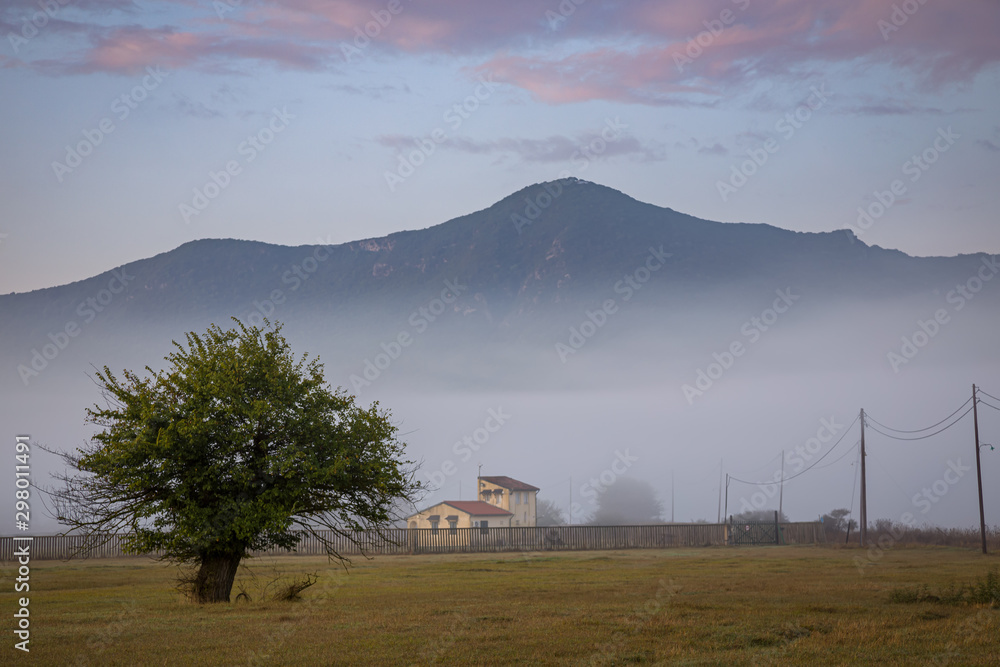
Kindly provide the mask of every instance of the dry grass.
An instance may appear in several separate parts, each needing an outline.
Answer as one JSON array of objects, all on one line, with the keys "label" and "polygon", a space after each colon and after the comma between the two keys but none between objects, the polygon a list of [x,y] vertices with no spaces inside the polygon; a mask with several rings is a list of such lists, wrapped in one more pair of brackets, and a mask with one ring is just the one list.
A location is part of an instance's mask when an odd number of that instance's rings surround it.
[{"label": "dry grass", "polygon": [[[357,561],[349,572],[320,558],[292,557],[255,562],[259,582],[267,580],[275,563],[291,580],[318,572],[320,581],[295,602],[247,602],[201,607],[185,602],[174,589],[176,569],[141,559],[32,563],[31,579],[32,662],[41,665],[184,665],[549,664],[927,664],[996,665],[1000,612],[985,605],[943,605],[932,602],[898,603],[891,591],[920,585],[940,589],[975,581],[997,565],[999,558],[951,548],[898,548],[887,552],[861,575],[853,560],[861,550],[820,547],[762,547],[642,551],[393,557]],[[8,586],[0,595],[2,609],[12,610],[15,597]],[[248,591],[255,581],[242,574]]]}]

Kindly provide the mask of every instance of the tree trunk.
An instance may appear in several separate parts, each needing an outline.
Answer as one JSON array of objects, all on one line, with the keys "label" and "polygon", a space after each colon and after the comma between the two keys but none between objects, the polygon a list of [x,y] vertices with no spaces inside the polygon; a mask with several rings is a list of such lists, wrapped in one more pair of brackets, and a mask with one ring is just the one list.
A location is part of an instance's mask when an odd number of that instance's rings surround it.
[{"label": "tree trunk", "polygon": [[242,559],[242,554],[234,554],[230,555],[215,555],[203,557],[198,573],[193,583],[193,591],[195,600],[199,603],[229,602],[236,572]]}]

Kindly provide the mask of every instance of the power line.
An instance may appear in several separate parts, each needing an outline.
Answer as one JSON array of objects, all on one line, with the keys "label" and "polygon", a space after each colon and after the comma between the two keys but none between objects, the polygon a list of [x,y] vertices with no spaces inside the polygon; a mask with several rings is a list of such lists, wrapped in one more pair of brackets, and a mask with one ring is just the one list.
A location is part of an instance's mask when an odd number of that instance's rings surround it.
[{"label": "power line", "polygon": [[730,480],[738,481],[748,485],[761,486],[782,482],[786,482],[796,478],[809,471],[816,466],[834,450],[843,440],[860,418],[860,414],[848,427],[836,443],[813,464],[793,476],[786,478],[764,482],[752,482],[729,476]]},{"label": "power line", "polygon": [[998,397],[992,395],[985,391],[980,387],[977,387],[977,393],[985,395],[996,401],[1000,402],[1000,398],[996,398]]},{"label": "power line", "polygon": [[964,408],[972,399],[968,398],[961,406],[948,416],[935,424],[921,429],[913,430],[902,430],[889,427],[874,419],[870,414],[866,412],[866,416],[869,422],[873,422],[889,431],[906,434],[912,434],[921,433],[933,429],[947,421]]},{"label": "power line", "polygon": [[833,466],[840,461],[857,448],[858,448],[860,444],[860,439],[853,446],[842,455],[835,460],[829,463],[818,467],[814,469],[818,470]]},{"label": "power line", "polygon": [[998,411],[1000,411],[1000,407],[995,406],[981,399],[979,401],[980,405],[984,405]]},{"label": "power line", "polygon": [[901,437],[884,432],[869,423],[869,425],[872,429],[881,434],[892,439],[903,441],[916,441],[929,438],[939,434],[949,429],[958,423],[973,410],[974,406],[969,408],[965,412],[949,425],[935,432],[925,435],[911,438]]}]

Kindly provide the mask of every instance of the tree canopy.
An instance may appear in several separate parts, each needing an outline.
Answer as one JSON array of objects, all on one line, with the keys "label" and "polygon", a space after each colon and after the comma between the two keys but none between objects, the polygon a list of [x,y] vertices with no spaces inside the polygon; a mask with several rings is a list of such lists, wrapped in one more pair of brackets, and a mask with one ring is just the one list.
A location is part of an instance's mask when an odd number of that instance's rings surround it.
[{"label": "tree canopy", "polygon": [[136,553],[160,551],[164,559],[196,566],[188,583],[195,599],[202,602],[228,601],[238,563],[253,551],[276,547],[291,549],[308,533],[323,541],[330,556],[340,558],[322,531],[333,530],[350,538],[355,530],[388,526],[400,499],[411,499],[418,488],[389,414],[375,403],[368,409],[357,406],[352,395],[327,387],[319,359],[295,358],[278,325],[248,328],[237,320],[237,327],[226,331],[213,324],[205,334],[186,333],[186,346],[176,342],[163,371],[147,368],[144,377],[126,369],[119,378],[106,366],[95,375],[108,404],[87,409],[88,421],[102,428],[88,445],[64,456],[72,472],[62,477],[63,488],[53,493],[59,520],[99,541],[114,533],[124,533],[126,550]]},{"label": "tree canopy", "polygon": [[566,524],[564,513],[554,501],[547,499],[536,499],[536,526],[557,526]]},{"label": "tree canopy", "polygon": [[652,485],[645,481],[629,477],[618,477],[614,483],[606,487],[597,499],[597,508],[589,523],[596,525],[630,525],[661,523],[662,506]]}]

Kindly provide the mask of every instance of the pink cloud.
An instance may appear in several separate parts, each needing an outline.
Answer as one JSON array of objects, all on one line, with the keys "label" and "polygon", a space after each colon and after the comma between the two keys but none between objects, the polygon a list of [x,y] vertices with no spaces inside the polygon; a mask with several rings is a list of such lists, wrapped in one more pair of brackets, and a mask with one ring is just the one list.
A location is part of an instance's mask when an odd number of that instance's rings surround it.
[{"label": "pink cloud", "polygon": [[941,5],[925,5],[912,15],[893,15],[893,1],[859,0],[834,7],[796,0],[756,0],[743,11],[718,1],[711,6],[728,9],[728,26],[718,32],[721,9],[713,14],[708,6],[699,6],[705,17],[696,21],[690,6],[674,14],[675,3],[637,7],[634,16],[645,23],[633,27],[648,38],[660,35],[662,44],[638,48],[600,48],[558,57],[497,55],[485,62],[480,69],[495,71],[499,77],[526,90],[541,101],[555,104],[600,99],[649,104],[681,103],[688,92],[696,91],[721,96],[746,80],[756,80],[763,76],[796,76],[799,72],[847,63],[888,64],[913,71],[924,87],[936,88],[951,82],[967,80],[1000,60],[1000,42],[995,36],[1000,28],[1000,12],[983,0],[966,0],[961,11]]},{"label": "pink cloud", "polygon": [[[994,0],[960,0],[950,3],[911,0],[919,9],[912,15],[892,16],[903,0],[841,0],[833,4],[806,0],[636,0],[539,3],[535,0],[507,0],[502,3],[470,3],[463,0],[399,1],[397,14],[388,13],[389,0],[245,0],[220,21],[212,14],[171,27],[91,25],[91,44],[78,53],[44,63],[52,72],[75,73],[96,71],[131,72],[150,64],[232,71],[240,61],[266,62],[280,68],[321,69],[342,60],[341,47],[352,42],[357,30],[378,25],[367,48],[389,54],[458,55],[479,60],[481,67],[549,104],[605,99],[646,104],[701,103],[724,96],[743,83],[769,76],[798,76],[832,66],[882,64],[915,74],[922,85],[936,87],[969,79],[1000,61],[1000,15]],[[674,59],[702,32],[701,54],[679,68]],[[186,0],[171,0],[185,17],[198,5]],[[706,23],[717,28],[722,20],[729,24],[720,34],[706,37]],[[566,17],[558,15],[559,7],[576,7]],[[124,6],[124,0],[114,0],[112,7]]]},{"label": "pink cloud", "polygon": [[32,65],[51,73],[81,73],[104,72],[123,74],[134,74],[149,66],[159,66],[172,69],[200,66],[209,69],[226,68],[228,63],[250,60],[267,62],[283,68],[311,70],[323,68],[328,57],[326,50],[307,45],[273,40],[233,38],[207,33],[180,32],[165,28],[149,29],[138,26],[127,26],[110,30],[92,40],[93,44],[80,58],[64,62],[51,60],[37,61]]}]

